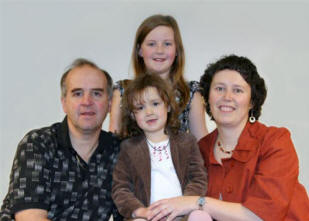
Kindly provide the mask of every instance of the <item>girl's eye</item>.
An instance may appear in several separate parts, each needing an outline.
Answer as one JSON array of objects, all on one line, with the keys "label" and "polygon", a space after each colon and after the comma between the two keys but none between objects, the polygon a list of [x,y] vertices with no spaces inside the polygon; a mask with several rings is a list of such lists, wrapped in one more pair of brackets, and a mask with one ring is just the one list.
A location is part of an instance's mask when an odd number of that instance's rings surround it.
[{"label": "girl's eye", "polygon": [[154,107],[155,106],[157,106],[161,103],[157,102],[153,102]]},{"label": "girl's eye", "polygon": [[137,111],[143,110],[144,107],[142,106],[138,106],[134,109]]},{"label": "girl's eye", "polygon": [[153,42],[148,42],[147,45],[148,46],[152,47],[153,46],[156,44]]},{"label": "girl's eye", "polygon": [[165,42],[165,46],[171,46],[173,44],[170,42]]}]

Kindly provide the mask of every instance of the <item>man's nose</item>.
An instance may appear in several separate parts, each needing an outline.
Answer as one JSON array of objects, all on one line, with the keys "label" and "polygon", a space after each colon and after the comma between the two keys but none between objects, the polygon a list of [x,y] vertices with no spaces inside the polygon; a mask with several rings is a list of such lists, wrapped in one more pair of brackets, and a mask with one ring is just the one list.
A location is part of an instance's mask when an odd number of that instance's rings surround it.
[{"label": "man's nose", "polygon": [[82,104],[85,105],[91,105],[93,102],[91,95],[86,93],[86,95],[85,93],[82,99]]}]

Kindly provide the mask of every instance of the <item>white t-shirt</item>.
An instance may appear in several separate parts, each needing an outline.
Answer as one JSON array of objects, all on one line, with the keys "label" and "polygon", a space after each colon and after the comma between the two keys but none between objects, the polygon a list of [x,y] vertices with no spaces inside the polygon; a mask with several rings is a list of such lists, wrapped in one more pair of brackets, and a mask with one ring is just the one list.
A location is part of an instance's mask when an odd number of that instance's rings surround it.
[{"label": "white t-shirt", "polygon": [[150,154],[151,162],[151,190],[150,203],[163,199],[172,197],[181,196],[182,194],[181,186],[174,167],[171,156],[169,140],[164,141],[159,143],[154,143],[147,139],[147,142]]}]

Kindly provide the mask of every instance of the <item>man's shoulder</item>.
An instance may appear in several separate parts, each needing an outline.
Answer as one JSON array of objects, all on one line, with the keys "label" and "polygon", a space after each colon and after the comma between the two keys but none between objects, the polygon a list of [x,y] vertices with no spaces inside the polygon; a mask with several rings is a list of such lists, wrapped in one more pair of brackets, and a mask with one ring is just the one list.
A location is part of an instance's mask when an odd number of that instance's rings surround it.
[{"label": "man's shoulder", "polygon": [[53,144],[51,143],[56,143],[57,138],[57,134],[59,129],[61,125],[61,123],[54,123],[52,125],[40,128],[34,129],[28,132],[22,139],[19,144],[19,146],[21,146],[33,143],[40,145],[38,146],[43,146],[43,148],[46,143]]},{"label": "man's shoulder", "polygon": [[108,131],[101,130],[101,133],[99,138],[103,148],[108,148],[112,150],[114,152],[119,152],[120,144],[121,141],[119,137],[115,134],[111,132],[106,132]]}]

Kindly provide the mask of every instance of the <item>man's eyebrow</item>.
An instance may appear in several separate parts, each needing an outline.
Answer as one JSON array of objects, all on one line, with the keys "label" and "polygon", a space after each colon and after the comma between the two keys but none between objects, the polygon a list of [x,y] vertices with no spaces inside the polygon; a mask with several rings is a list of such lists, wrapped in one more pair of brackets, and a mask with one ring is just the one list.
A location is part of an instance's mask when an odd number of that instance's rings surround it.
[{"label": "man's eyebrow", "polygon": [[74,88],[70,91],[73,93],[77,91],[82,91],[84,89],[80,88]]},{"label": "man's eyebrow", "polygon": [[95,91],[99,91],[104,92],[105,91],[104,88],[93,88],[90,90]]}]

